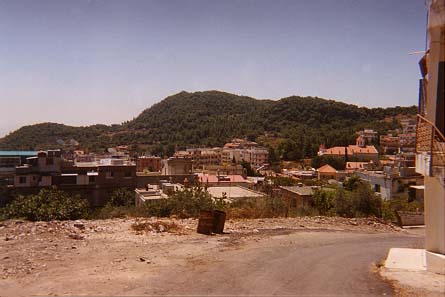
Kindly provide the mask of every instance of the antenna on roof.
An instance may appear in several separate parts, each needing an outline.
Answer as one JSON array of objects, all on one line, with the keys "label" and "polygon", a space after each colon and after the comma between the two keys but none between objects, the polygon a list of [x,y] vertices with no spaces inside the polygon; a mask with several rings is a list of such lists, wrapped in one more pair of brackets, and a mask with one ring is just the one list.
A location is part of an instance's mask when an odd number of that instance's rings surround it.
[{"label": "antenna on roof", "polygon": [[417,55],[424,54],[427,52],[425,51],[416,51],[408,53],[408,55]]}]

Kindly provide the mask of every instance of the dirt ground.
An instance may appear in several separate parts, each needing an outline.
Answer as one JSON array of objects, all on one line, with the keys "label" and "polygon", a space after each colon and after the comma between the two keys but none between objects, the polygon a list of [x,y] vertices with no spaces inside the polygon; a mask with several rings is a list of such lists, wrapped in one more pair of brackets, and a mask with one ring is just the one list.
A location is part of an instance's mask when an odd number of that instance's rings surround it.
[{"label": "dirt ground", "polygon": [[[252,220],[227,220],[225,227],[225,234],[209,236],[196,234],[197,219],[115,219],[111,220],[32,222],[16,220],[0,222],[0,296],[50,295],[54,296],[73,295],[126,295],[142,283],[151,281],[168,267],[187,265],[190,269],[201,264],[203,254],[239,249],[245,244],[277,236],[303,231],[335,231],[353,233],[401,233],[406,232],[396,226],[385,224],[376,219],[350,219],[323,217],[303,217],[297,218],[258,219]],[[137,228],[131,228],[135,223]]]}]

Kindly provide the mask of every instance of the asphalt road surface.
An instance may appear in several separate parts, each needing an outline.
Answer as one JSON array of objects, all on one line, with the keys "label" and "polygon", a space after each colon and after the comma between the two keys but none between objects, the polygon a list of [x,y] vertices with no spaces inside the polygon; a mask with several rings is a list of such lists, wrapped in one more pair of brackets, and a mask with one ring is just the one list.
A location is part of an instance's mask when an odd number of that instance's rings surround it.
[{"label": "asphalt road surface", "polygon": [[372,234],[320,231],[305,231],[285,235],[273,236],[239,245],[229,246],[225,249],[216,249],[199,257],[195,257],[173,267],[166,267],[155,277],[149,277],[147,281],[131,293],[135,295],[180,295],[207,296],[211,295],[230,296],[371,296],[393,296],[395,290],[375,273],[375,264],[385,258],[391,247],[418,247],[422,245],[423,236],[400,234]]}]

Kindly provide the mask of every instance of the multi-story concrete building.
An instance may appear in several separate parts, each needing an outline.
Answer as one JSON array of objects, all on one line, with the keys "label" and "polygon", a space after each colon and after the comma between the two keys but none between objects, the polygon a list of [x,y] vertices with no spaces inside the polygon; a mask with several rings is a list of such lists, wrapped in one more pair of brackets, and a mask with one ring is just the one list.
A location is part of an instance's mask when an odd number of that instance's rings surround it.
[{"label": "multi-story concrete building", "polygon": [[79,194],[83,197],[88,199],[93,206],[103,205],[109,198],[110,193],[118,188],[126,188],[130,190],[134,190],[136,183],[136,168],[135,164],[125,159],[114,158],[101,159],[100,161],[78,162],[67,161],[63,158],[60,150],[39,151],[37,156],[28,158],[26,164],[22,166],[16,167],[16,172],[14,176],[14,185],[19,193],[27,194],[35,192],[44,187],[55,187],[63,191],[73,194]]},{"label": "multi-story concrete building", "polygon": [[223,164],[227,164],[234,163],[238,164],[243,162],[247,162],[253,167],[257,168],[268,162],[268,158],[269,154],[268,150],[266,148],[256,147],[252,147],[247,149],[245,148],[225,148],[222,150],[221,159]]},{"label": "multi-story concrete building", "polygon": [[222,148],[191,148],[184,151],[179,151],[175,152],[174,157],[190,158],[192,159],[194,168],[203,168],[203,166],[216,165],[221,165],[221,158]]},{"label": "multi-story concrete building", "polygon": [[250,153],[250,162],[251,166],[255,167],[259,167],[268,162],[268,158],[269,154],[268,150],[266,148],[262,148],[258,147],[259,148],[253,148],[247,151]]},{"label": "multi-story concrete building", "polygon": [[161,168],[161,159],[160,157],[152,156],[141,156],[137,158],[136,163],[136,171],[139,172],[143,172],[146,170],[153,172],[160,172]]},{"label": "multi-story concrete building", "polygon": [[14,175],[16,171],[16,167],[26,163],[26,158],[33,157],[37,155],[38,151],[0,151],[0,183],[5,184],[13,184]]},{"label": "multi-story concrete building", "polygon": [[414,167],[395,167],[387,166],[381,171],[374,171],[360,170],[353,172],[363,180],[368,182],[376,193],[384,200],[390,200],[394,198],[394,195],[408,192],[409,187],[423,185],[423,176],[419,175],[415,173]]},{"label": "multi-story concrete building", "polygon": [[224,148],[233,149],[239,149],[243,148],[247,149],[255,147],[258,147],[258,143],[246,140],[247,139],[240,139],[234,138],[236,139],[232,139],[232,141],[224,145]]},{"label": "multi-story concrete building", "polygon": [[398,152],[399,150],[399,139],[397,136],[393,136],[393,134],[388,134],[386,135],[382,135],[380,136],[380,140],[381,152],[384,154],[394,154]]},{"label": "multi-story concrete building", "polygon": [[193,162],[193,167],[197,169],[201,169],[208,166],[217,165],[239,164],[245,162],[249,163],[252,167],[257,168],[267,163],[269,154],[267,148],[259,147],[257,143],[241,139],[233,139],[231,143],[226,143],[223,148],[218,147],[212,148],[193,148],[175,152],[174,157],[185,158],[190,158]]},{"label": "multi-story concrete building", "polygon": [[415,148],[416,134],[412,132],[408,132],[406,133],[400,133],[395,136],[393,134],[381,135],[380,138],[380,142],[381,150],[383,154],[395,154],[401,152],[414,152]]},{"label": "multi-story concrete building", "polygon": [[428,4],[428,34],[427,38],[428,48],[424,56],[419,63],[422,76],[420,83],[419,114],[417,119],[416,162],[416,171],[425,176],[425,218],[426,234],[425,241],[427,270],[445,274],[445,135],[445,34],[445,0],[430,0]]},{"label": "multi-story concrete building", "polygon": [[161,171],[162,175],[183,175],[192,174],[193,172],[193,163],[191,158],[183,157],[170,157],[170,158],[163,160],[162,161],[162,167]]},{"label": "multi-story concrete building", "polygon": [[373,141],[377,140],[378,136],[377,137],[378,133],[377,132],[371,129],[365,129],[361,131],[356,132],[358,133],[357,134],[365,139],[368,144],[372,143]]},{"label": "multi-story concrete building", "polygon": [[406,134],[413,133],[415,134],[416,132],[416,119],[414,118],[404,118],[400,120],[400,121],[402,128],[402,133]]}]

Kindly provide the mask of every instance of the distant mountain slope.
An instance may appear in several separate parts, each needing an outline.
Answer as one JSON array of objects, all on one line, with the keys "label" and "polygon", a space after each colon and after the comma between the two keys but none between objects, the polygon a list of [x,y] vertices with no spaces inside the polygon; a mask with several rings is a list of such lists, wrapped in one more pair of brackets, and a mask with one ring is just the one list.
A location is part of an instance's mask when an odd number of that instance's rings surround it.
[{"label": "distant mountain slope", "polygon": [[102,125],[94,125],[86,127],[76,127],[53,123],[41,123],[39,124],[25,126],[15,131],[0,139],[0,150],[35,150],[56,148],[60,148],[64,147],[64,144],[69,145],[71,140],[78,142],[81,144],[90,143],[94,145],[91,148],[101,144],[106,145],[110,138],[105,136],[114,129],[110,126]]},{"label": "distant mountain slope", "polygon": [[123,124],[110,126],[100,125],[85,127],[73,127],[57,124],[47,123],[23,127],[0,140],[0,149],[44,149],[58,146],[57,140],[75,139],[81,146],[93,150],[103,149],[111,145],[127,144],[137,146],[141,149],[147,149],[155,153],[165,153],[165,146],[181,147],[202,145],[211,146],[221,145],[234,137],[246,137],[250,139],[264,140],[264,134],[273,135],[280,140],[281,148],[288,146],[288,150],[300,150],[295,156],[305,155],[312,156],[321,142],[331,145],[337,145],[349,143],[354,140],[356,129],[368,127],[382,131],[399,126],[397,121],[383,120],[400,115],[415,115],[416,107],[375,108],[371,109],[320,98],[294,96],[277,100],[262,100],[216,91],[190,93],[182,92],[169,97],[147,109],[134,119]]}]

